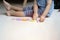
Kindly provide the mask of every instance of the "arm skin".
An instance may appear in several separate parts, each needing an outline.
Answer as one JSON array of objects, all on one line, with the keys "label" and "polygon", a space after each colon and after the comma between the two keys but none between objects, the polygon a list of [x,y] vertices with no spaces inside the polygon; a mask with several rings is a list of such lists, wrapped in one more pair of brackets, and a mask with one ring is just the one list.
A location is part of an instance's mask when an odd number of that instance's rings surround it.
[{"label": "arm skin", "polygon": [[23,5],[23,7],[25,7],[27,3],[27,0],[24,0]]},{"label": "arm skin", "polygon": [[36,20],[38,17],[38,8],[36,0],[34,0],[33,11],[34,9],[33,20]]},{"label": "arm skin", "polygon": [[52,3],[52,0],[48,0],[47,3],[47,5],[44,12],[43,13],[40,18],[40,22],[42,22],[46,19],[45,18],[49,11]]}]

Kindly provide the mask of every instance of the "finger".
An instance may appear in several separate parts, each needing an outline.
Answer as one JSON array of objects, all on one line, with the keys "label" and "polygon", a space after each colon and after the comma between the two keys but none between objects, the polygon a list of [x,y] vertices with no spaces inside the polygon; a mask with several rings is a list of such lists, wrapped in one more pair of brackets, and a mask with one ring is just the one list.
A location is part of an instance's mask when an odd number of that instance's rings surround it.
[{"label": "finger", "polygon": [[32,19],[35,20],[38,18],[35,16],[33,16]]},{"label": "finger", "polygon": [[40,18],[39,22],[40,20],[40,22],[44,22],[44,18]]}]

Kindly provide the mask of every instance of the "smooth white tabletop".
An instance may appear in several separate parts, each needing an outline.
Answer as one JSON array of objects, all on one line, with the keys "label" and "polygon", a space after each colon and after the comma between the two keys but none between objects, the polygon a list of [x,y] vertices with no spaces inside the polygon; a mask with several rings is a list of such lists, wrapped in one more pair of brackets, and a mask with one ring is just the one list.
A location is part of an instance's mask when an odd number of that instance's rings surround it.
[{"label": "smooth white tabletop", "polygon": [[59,33],[60,33],[59,29],[60,29],[59,25],[60,27],[60,12],[57,12],[57,10],[54,10],[51,16],[52,17],[46,18],[46,20],[45,21],[41,23],[42,22],[36,22],[38,21],[33,22],[29,21],[23,21],[13,20],[13,18],[21,18],[19,17],[14,17],[2,15],[0,15],[0,40],[59,40],[59,36],[57,35],[60,35]]}]

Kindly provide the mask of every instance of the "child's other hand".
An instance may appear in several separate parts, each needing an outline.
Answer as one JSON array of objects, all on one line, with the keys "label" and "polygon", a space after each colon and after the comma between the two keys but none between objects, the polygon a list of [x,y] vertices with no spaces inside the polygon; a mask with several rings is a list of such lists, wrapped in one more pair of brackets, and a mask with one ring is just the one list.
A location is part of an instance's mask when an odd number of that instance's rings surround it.
[{"label": "child's other hand", "polygon": [[42,22],[44,22],[45,18],[45,16],[41,16],[39,21]]},{"label": "child's other hand", "polygon": [[32,19],[35,20],[38,18],[38,14],[36,13],[34,13]]}]

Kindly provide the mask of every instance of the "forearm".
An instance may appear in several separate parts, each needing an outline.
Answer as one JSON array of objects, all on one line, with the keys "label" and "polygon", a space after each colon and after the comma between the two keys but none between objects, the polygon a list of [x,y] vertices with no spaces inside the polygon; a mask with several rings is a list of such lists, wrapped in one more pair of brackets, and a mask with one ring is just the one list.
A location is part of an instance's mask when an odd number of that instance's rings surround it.
[{"label": "forearm", "polygon": [[42,16],[46,16],[48,13],[50,9],[52,2],[51,0],[47,5],[44,12],[43,12]]},{"label": "forearm", "polygon": [[34,4],[33,9],[34,7],[34,13],[38,13],[38,8],[36,0],[34,0]]},{"label": "forearm", "polygon": [[27,2],[27,0],[24,0],[23,5],[23,7],[25,7]]},{"label": "forearm", "polygon": [[36,0],[34,0],[33,10],[34,12],[33,16],[33,20],[36,20],[38,17],[38,8]]}]

